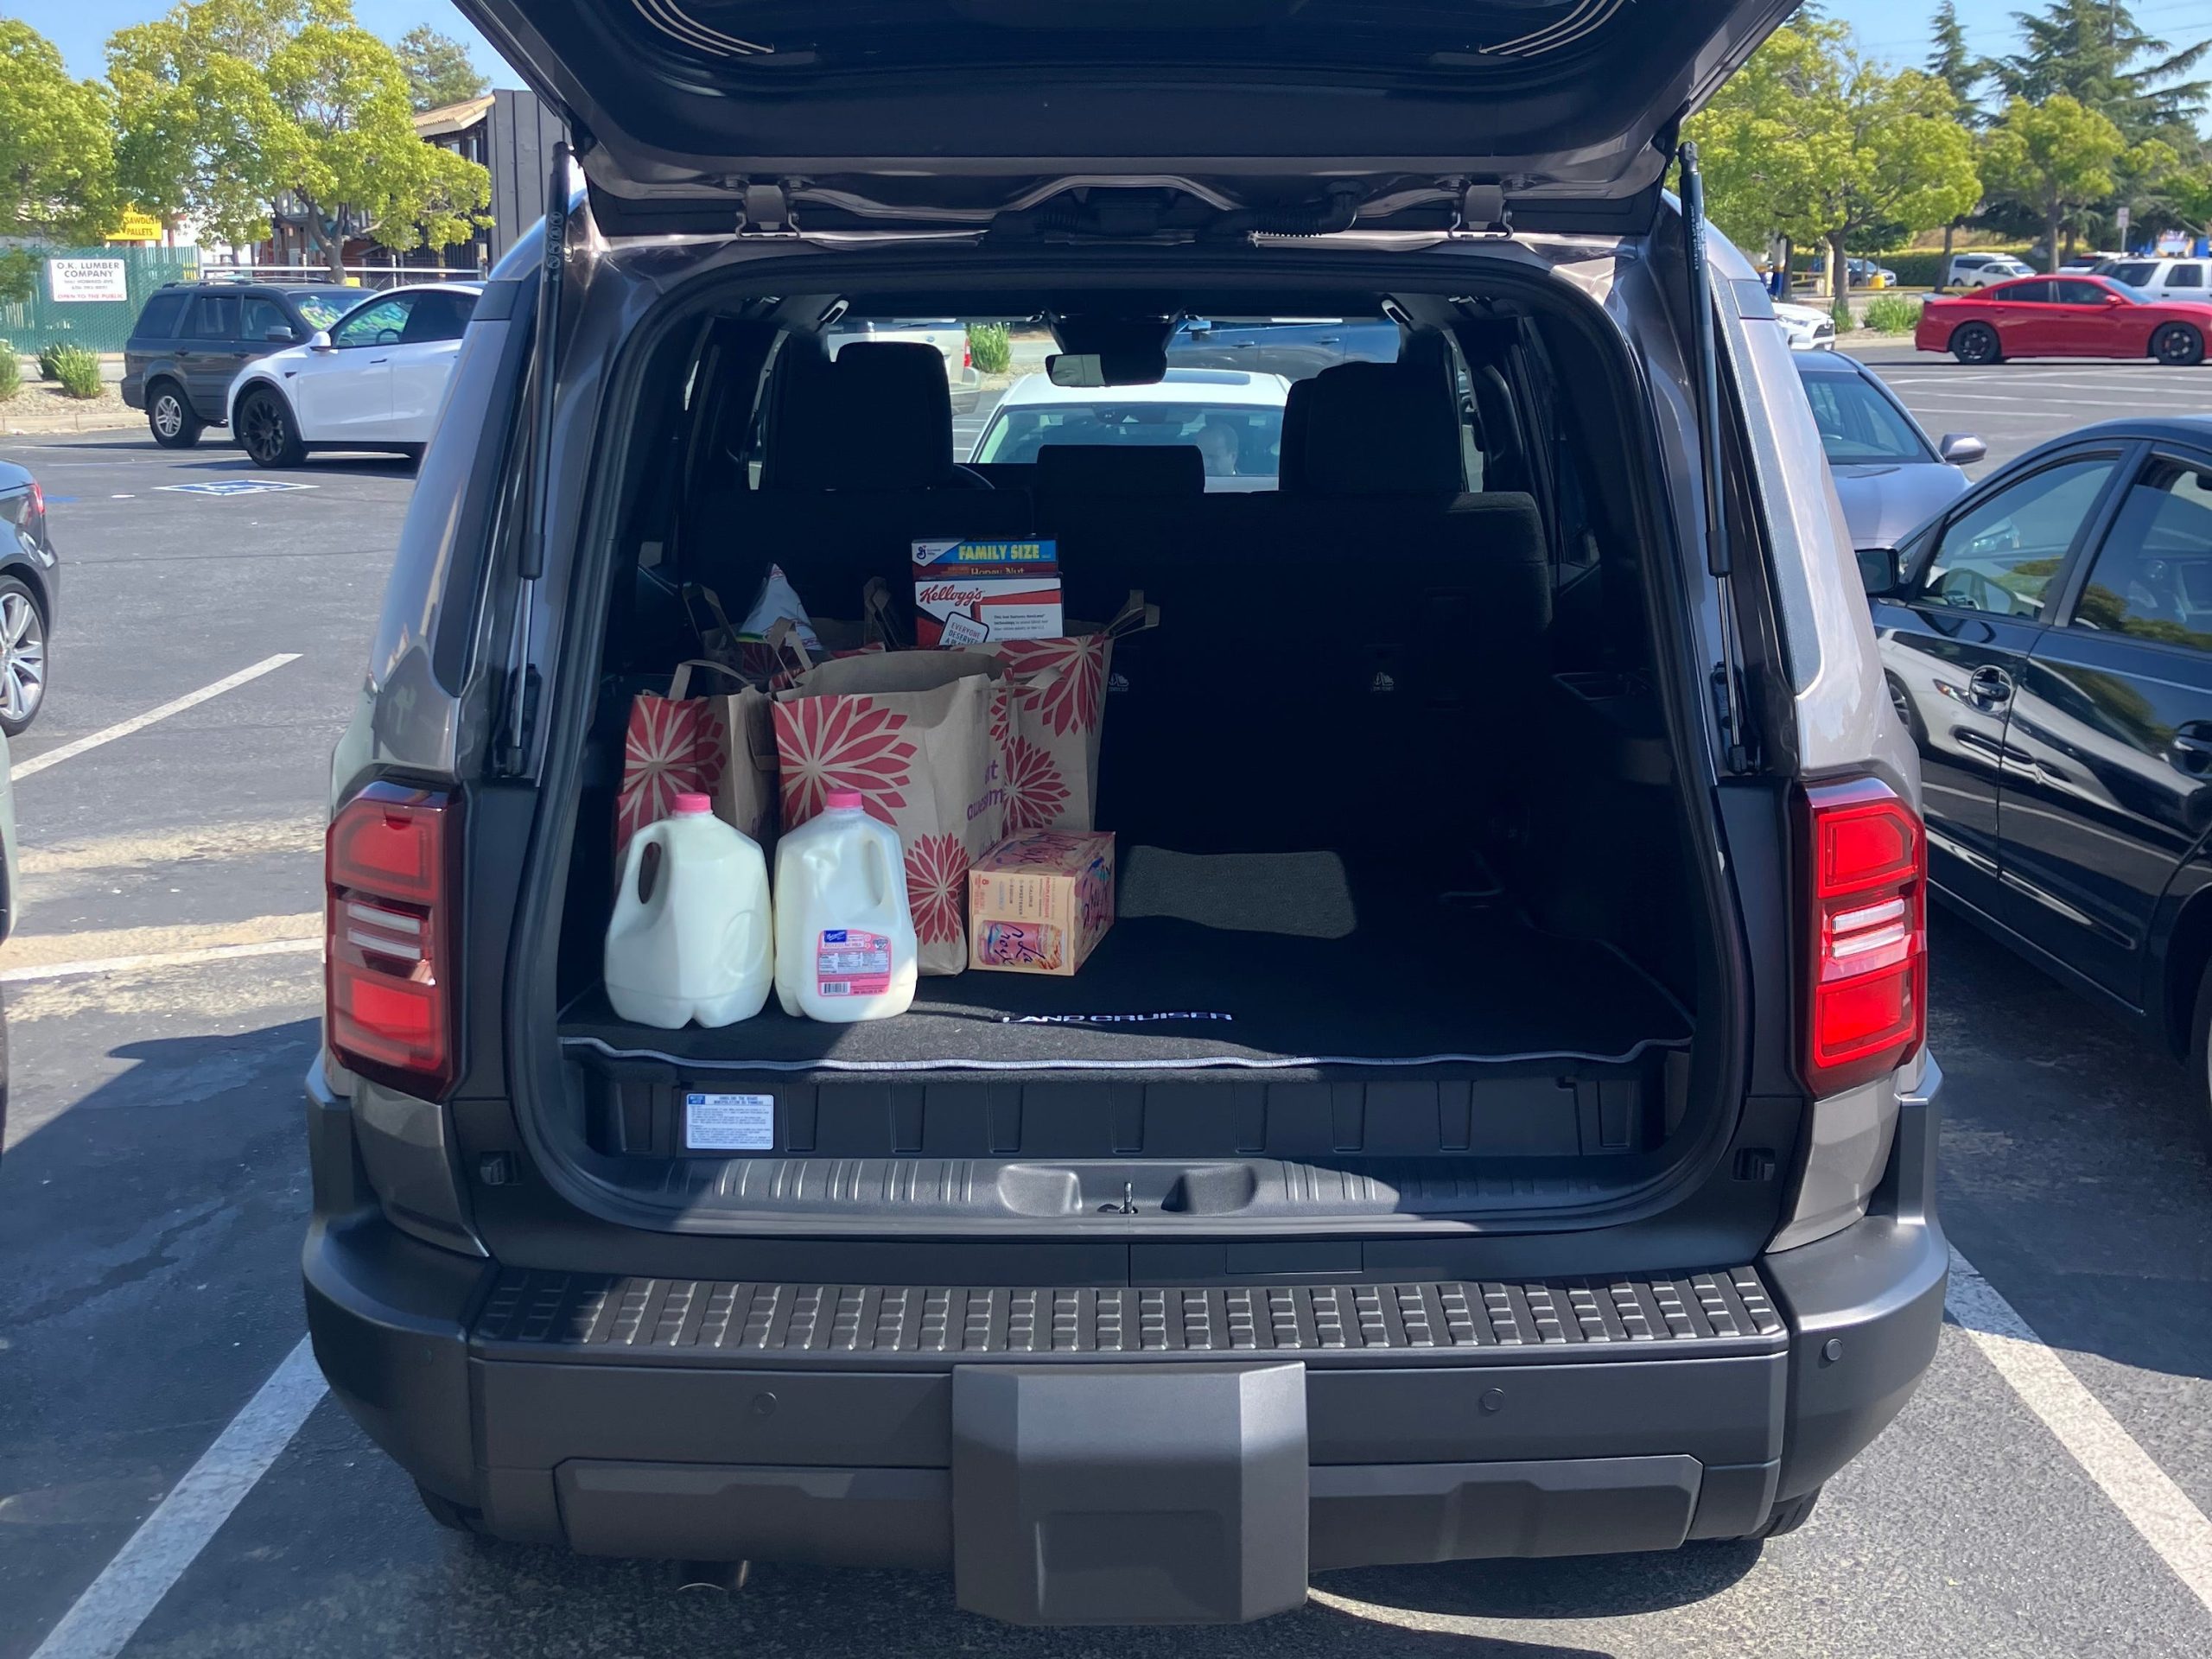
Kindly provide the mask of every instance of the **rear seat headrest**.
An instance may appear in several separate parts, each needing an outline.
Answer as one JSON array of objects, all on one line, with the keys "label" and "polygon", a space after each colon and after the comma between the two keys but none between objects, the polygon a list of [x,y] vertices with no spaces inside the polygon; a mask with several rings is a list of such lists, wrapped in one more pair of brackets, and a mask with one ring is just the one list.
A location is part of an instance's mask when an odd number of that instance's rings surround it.
[{"label": "rear seat headrest", "polygon": [[1205,475],[1203,454],[1195,445],[1116,445],[1048,444],[1037,453],[1039,488],[1058,492],[1126,496],[1197,496],[1205,493]]},{"label": "rear seat headrest", "polygon": [[[1291,466],[1287,452],[1281,482],[1291,493],[1337,495],[1459,493],[1466,488],[1455,399],[1449,379],[1430,362],[1350,363],[1330,367],[1305,384],[1298,465]],[[1293,435],[1287,417],[1285,447],[1287,453]]]},{"label": "rear seat headrest", "polygon": [[934,346],[917,342],[858,341],[844,346],[833,360],[791,365],[795,370],[770,438],[766,486],[798,490],[895,491],[940,486],[955,479],[950,395],[943,357]]}]

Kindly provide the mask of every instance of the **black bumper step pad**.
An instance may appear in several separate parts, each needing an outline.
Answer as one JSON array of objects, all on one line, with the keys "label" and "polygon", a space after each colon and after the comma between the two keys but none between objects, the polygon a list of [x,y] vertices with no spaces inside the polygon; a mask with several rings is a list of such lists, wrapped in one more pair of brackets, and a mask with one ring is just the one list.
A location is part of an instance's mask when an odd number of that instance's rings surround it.
[{"label": "black bumper step pad", "polygon": [[1490,1359],[1637,1349],[1708,1353],[1775,1351],[1786,1325],[1754,1269],[1744,1267],[1668,1278],[1161,1287],[891,1287],[702,1281],[506,1269],[496,1281],[474,1329],[478,1349],[518,1359],[779,1358],[867,1356],[874,1360],[1297,1355],[1320,1359],[1479,1351]]}]

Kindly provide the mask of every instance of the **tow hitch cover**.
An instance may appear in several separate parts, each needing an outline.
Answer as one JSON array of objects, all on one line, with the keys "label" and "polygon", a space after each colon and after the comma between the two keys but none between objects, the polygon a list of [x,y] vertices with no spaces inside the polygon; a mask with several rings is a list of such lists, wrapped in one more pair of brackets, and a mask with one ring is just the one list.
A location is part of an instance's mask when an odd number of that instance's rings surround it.
[{"label": "tow hitch cover", "polygon": [[954,1370],[952,1470],[955,1580],[963,1609],[1017,1624],[1152,1624],[1249,1620],[1300,1606],[1306,1598],[1308,1491],[1304,1366],[1180,1363],[1107,1366],[970,1365]]}]

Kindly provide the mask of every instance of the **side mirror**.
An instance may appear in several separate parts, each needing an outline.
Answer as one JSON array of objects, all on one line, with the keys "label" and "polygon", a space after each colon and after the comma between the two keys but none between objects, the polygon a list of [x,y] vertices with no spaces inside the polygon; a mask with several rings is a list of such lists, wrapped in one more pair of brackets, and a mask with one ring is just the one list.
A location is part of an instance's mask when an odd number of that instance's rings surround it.
[{"label": "side mirror", "polygon": [[2107,290],[2104,293],[2102,302],[2108,307],[2123,305],[2128,303],[2126,296]]},{"label": "side mirror", "polygon": [[1855,556],[1863,589],[1870,597],[1889,595],[1897,591],[1904,582],[1898,551],[1892,548],[1857,549]]},{"label": "side mirror", "polygon": [[290,327],[279,327],[268,329],[264,334],[264,341],[274,343],[291,344],[296,342],[296,335]]},{"label": "side mirror", "polygon": [[317,330],[308,341],[310,350],[319,353],[327,353],[336,349],[327,330]]},{"label": "side mirror", "polygon": [[1957,466],[1973,465],[1986,459],[1988,452],[1986,443],[1974,434],[1950,433],[1943,435],[1939,443],[1939,456],[1944,462]]}]

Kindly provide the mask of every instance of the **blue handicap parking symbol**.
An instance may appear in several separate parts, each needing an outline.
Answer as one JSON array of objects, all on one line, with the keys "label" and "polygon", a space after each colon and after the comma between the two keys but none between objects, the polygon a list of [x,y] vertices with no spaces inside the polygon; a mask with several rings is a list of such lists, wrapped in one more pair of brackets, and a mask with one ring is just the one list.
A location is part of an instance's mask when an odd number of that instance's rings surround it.
[{"label": "blue handicap parking symbol", "polygon": [[317,486],[304,483],[260,480],[232,480],[156,486],[162,491],[213,496],[228,496],[312,489]]}]

